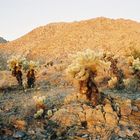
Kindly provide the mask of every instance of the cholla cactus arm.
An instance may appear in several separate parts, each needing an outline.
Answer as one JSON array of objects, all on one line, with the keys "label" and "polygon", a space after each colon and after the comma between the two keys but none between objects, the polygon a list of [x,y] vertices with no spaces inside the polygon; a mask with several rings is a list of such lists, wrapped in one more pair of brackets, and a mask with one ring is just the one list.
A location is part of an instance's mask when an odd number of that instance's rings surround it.
[{"label": "cholla cactus arm", "polygon": [[34,118],[37,118],[42,116],[44,112],[44,111],[45,110],[41,109],[39,110],[34,114]]},{"label": "cholla cactus arm", "polygon": [[117,82],[117,77],[110,77],[112,78],[108,81],[108,85],[110,88],[114,88],[116,86]]},{"label": "cholla cactus arm", "polygon": [[23,70],[27,71],[29,68],[29,63],[26,59],[22,64],[23,68]]},{"label": "cholla cactus arm", "polygon": [[75,78],[76,73],[80,72],[80,71],[82,67],[82,66],[78,64],[72,63],[71,66],[70,64],[66,70],[66,74],[73,78]]},{"label": "cholla cactus arm", "polygon": [[10,70],[14,70],[14,69],[18,62],[17,58],[14,56],[13,56],[7,61],[7,65]]},{"label": "cholla cactus arm", "polygon": [[29,69],[37,69],[39,66],[39,62],[31,61],[27,64],[29,64]]},{"label": "cholla cactus arm", "polygon": [[75,75],[75,79],[80,80],[78,81],[83,81],[87,79],[89,77],[89,73],[86,72],[85,68],[84,68],[82,69],[81,70],[81,71]]},{"label": "cholla cactus arm", "polygon": [[129,56],[127,60],[128,65],[132,66],[133,60],[134,62],[134,57],[133,56]]}]

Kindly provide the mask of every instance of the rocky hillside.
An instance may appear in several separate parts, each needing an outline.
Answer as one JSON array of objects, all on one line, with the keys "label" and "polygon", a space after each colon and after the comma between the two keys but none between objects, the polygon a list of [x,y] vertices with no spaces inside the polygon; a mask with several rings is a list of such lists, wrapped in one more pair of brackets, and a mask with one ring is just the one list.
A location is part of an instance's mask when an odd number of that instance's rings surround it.
[{"label": "rocky hillside", "polygon": [[140,50],[139,45],[140,47],[140,38],[139,40],[140,32],[140,23],[135,22],[135,21],[120,19],[114,20],[115,19],[101,18],[95,18],[97,19],[93,19],[84,21],[68,23],[54,23],[39,27],[35,29],[29,33],[20,38],[16,40],[0,46],[0,52],[3,52],[9,55],[12,54],[26,54],[28,58],[36,59],[45,60],[43,61],[53,60],[59,58],[59,59],[66,58],[67,54],[77,51],[86,49],[87,48],[96,49],[100,49],[113,52],[120,55],[126,55],[130,54],[132,49],[135,48],[136,50]]},{"label": "rocky hillside", "polygon": [[3,39],[5,38],[0,37],[0,43],[7,43],[7,40]]},{"label": "rocky hillside", "polygon": [[[99,103],[97,106],[93,106],[92,102],[88,100],[85,94],[80,94],[78,84],[74,81],[69,81],[65,75],[64,71],[68,64],[61,60],[67,60],[69,54],[75,52],[84,50],[88,48],[109,51],[120,56],[126,57],[132,53],[138,54],[140,57],[140,23],[128,20],[120,19],[116,20],[104,18],[98,18],[85,21],[69,23],[59,23],[51,24],[37,28],[26,35],[14,41],[3,44],[0,45],[0,140],[16,140],[14,139],[31,140],[140,140],[140,90],[139,79],[134,79],[134,77],[129,77],[126,75],[132,75],[131,70],[123,57],[118,58],[118,65],[124,72],[126,78],[132,78],[132,86],[131,84],[123,90],[112,89],[107,85],[108,79],[103,79],[103,83],[99,82],[100,78],[97,73],[97,85],[99,87],[100,95]],[[44,65],[41,65],[35,76],[36,76],[35,88],[27,89],[27,72],[23,72],[23,87],[18,86],[16,78],[12,76],[10,71],[5,71],[8,57],[15,54],[24,55],[29,59],[40,60],[43,62],[49,62]],[[99,76],[106,76],[103,72]],[[53,65],[52,62],[57,62],[61,62]],[[118,69],[114,68],[116,73]],[[123,74],[121,76],[123,79]]]}]

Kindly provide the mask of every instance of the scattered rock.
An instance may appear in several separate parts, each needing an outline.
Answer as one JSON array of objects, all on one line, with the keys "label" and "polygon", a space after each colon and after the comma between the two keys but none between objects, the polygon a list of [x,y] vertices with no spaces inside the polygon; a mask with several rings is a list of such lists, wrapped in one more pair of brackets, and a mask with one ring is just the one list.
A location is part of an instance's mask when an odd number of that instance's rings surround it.
[{"label": "scattered rock", "polygon": [[112,113],[105,113],[105,118],[107,125],[111,126],[112,127],[116,127],[118,123],[118,118],[116,112]]},{"label": "scattered rock", "polygon": [[82,136],[82,138],[86,138],[90,135],[86,134]]},{"label": "scattered rock", "polygon": [[126,129],[126,135],[132,137],[133,136],[135,132],[132,130],[132,131],[128,129]]},{"label": "scattered rock", "polygon": [[29,128],[28,132],[30,135],[34,135],[35,133],[35,131],[34,130],[30,130]]},{"label": "scattered rock", "polygon": [[127,117],[121,117],[120,121],[119,119],[119,124],[125,126],[129,126],[130,124],[130,122]]},{"label": "scattered rock", "polygon": [[[134,124],[140,126],[140,116],[130,115],[129,114],[128,118],[132,124]],[[140,113],[140,112],[139,111],[139,113]]]},{"label": "scattered rock", "polygon": [[109,113],[113,113],[113,108],[112,110],[111,104],[107,103],[104,107],[103,106],[104,112]]},{"label": "scattered rock", "polygon": [[75,124],[80,124],[80,121],[78,115],[79,114],[75,114],[68,111],[69,110],[74,109],[72,107],[65,109],[66,108],[61,109],[54,113],[54,114],[51,119],[53,121],[57,122],[62,125],[67,126],[71,126]]},{"label": "scattered rock", "polygon": [[118,134],[120,137],[125,138],[126,136],[126,132],[124,131],[119,131]]},{"label": "scattered rock", "polygon": [[130,115],[132,110],[131,101],[132,100],[128,99],[124,101],[120,107],[121,116],[129,116]]},{"label": "scattered rock", "polygon": [[132,110],[136,112],[139,111],[138,107],[136,106],[132,106]]},{"label": "scattered rock", "polygon": [[27,135],[26,134],[26,133],[22,131],[19,131],[15,132],[16,133],[12,136],[15,138],[22,138]]},{"label": "scattered rock", "polygon": [[[27,134],[30,135],[32,139],[41,139],[43,140],[48,139],[52,140],[56,139],[60,140],[65,139],[90,140],[94,139],[98,140],[102,139],[107,140],[109,139],[114,140],[122,139],[122,140],[130,138],[135,139],[140,137],[139,127],[140,123],[139,101],[133,101],[125,99],[123,100],[117,97],[117,99],[111,96],[110,97],[106,96],[104,99],[103,103],[95,107],[92,106],[86,98],[86,96],[76,93],[70,94],[66,97],[67,101],[64,103],[65,96],[61,91],[61,96],[56,96],[54,93],[54,97],[50,96],[47,97],[47,103],[46,101],[47,107],[43,113],[44,113],[41,117],[37,119],[33,119],[33,115],[35,110],[30,111],[29,114],[30,120],[28,121],[25,119],[27,123],[24,130],[26,130],[26,126],[30,126],[27,130],[27,133],[20,130],[17,128],[23,128],[24,124],[22,121],[18,121],[14,126],[14,132],[16,128],[17,129],[13,136],[13,132],[13,131],[4,131],[6,137],[0,136],[0,139],[9,139],[10,134],[15,139],[21,139],[25,140],[28,139]],[[6,129],[0,126],[0,135],[2,131]],[[34,129],[31,125],[36,125]],[[43,117],[48,116],[45,118]],[[13,129],[8,129],[11,130]]]}]

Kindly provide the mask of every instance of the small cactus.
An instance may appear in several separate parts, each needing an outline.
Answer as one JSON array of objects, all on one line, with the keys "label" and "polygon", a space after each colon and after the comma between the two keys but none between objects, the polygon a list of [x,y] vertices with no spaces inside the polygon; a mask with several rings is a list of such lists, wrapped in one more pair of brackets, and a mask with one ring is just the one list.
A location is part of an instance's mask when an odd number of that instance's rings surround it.
[{"label": "small cactus", "polygon": [[52,110],[48,110],[47,113],[48,117],[51,117],[53,114]]},{"label": "small cactus", "polygon": [[45,110],[41,109],[37,111],[38,112],[34,114],[34,118],[38,118],[42,116],[44,112],[44,111]]}]

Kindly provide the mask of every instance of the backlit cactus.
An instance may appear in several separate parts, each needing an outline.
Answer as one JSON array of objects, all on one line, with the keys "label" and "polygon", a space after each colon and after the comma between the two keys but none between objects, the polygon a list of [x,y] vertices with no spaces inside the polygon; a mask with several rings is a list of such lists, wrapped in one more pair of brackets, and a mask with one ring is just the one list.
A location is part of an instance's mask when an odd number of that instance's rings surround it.
[{"label": "backlit cactus", "polygon": [[27,61],[26,58],[22,57],[18,55],[19,56],[13,56],[7,61],[7,65],[8,67],[11,71],[14,70],[14,69],[17,65],[18,68],[18,66],[22,66],[24,62],[25,63]]},{"label": "backlit cactus", "polygon": [[82,81],[86,80],[89,76],[89,75],[86,70],[88,68],[93,72],[95,72],[99,70],[101,68],[109,68],[110,64],[110,62],[106,62],[102,60],[103,54],[102,52],[96,52],[92,50],[88,49],[85,51],[81,52],[77,52],[77,54],[73,55],[71,55],[72,61],[71,66],[70,64],[66,70],[66,73],[77,80]]}]

